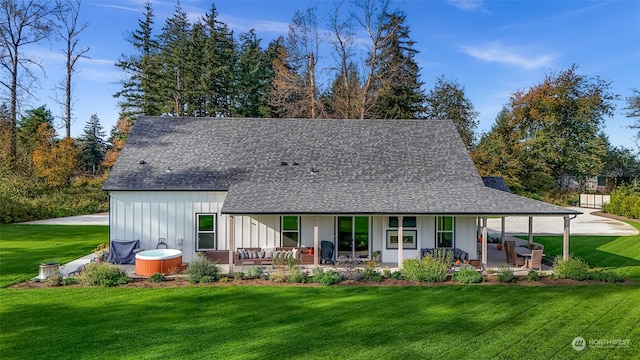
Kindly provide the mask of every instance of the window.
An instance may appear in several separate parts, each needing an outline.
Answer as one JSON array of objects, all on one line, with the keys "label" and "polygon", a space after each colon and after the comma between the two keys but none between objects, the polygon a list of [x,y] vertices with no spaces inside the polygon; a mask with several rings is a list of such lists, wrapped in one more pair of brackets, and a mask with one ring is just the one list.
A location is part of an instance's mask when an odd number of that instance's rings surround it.
[{"label": "window", "polygon": [[436,220],[437,224],[436,229],[436,237],[437,247],[452,248],[454,247],[454,218],[449,216],[443,217],[437,217]]},{"label": "window", "polygon": [[300,220],[298,216],[282,216],[282,247],[297,247],[299,243],[299,228]]},{"label": "window", "polygon": [[197,250],[216,250],[216,214],[197,214]]},{"label": "window", "polygon": [[[406,228],[416,228],[417,221],[415,216],[409,216],[407,217],[403,217],[403,227]],[[389,217],[389,227],[392,228],[397,228],[398,226],[398,217]]]}]

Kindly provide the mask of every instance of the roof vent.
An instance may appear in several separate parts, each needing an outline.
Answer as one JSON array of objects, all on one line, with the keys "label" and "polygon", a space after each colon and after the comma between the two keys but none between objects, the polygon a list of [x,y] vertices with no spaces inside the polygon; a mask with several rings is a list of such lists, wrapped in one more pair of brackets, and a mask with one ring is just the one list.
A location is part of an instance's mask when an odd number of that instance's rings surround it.
[{"label": "roof vent", "polygon": [[299,163],[294,161],[292,164],[294,166],[298,166],[299,164]]},{"label": "roof vent", "polygon": [[141,160],[140,159],[139,164],[143,165],[147,163],[146,162],[145,160]]},{"label": "roof vent", "polygon": [[169,173],[173,170],[171,167],[167,167],[166,172]]},{"label": "roof vent", "polygon": [[288,163],[284,161],[282,161],[280,165],[283,166],[288,166]]},{"label": "roof vent", "polygon": [[313,167],[311,169],[311,174],[314,175],[319,172],[319,170]]}]

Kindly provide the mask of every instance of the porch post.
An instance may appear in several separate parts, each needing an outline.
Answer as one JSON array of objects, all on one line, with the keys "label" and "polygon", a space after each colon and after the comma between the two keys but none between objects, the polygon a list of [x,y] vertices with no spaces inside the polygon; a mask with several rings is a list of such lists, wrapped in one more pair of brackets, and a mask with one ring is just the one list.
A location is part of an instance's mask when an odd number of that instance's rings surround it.
[{"label": "porch post", "polygon": [[232,274],[234,273],[233,269],[234,257],[234,216],[230,214],[229,218],[228,231],[229,253],[229,273]]},{"label": "porch post", "polygon": [[529,216],[528,233],[528,242],[529,246],[532,242],[533,240],[533,216]]},{"label": "porch post", "polygon": [[504,244],[505,236],[506,219],[505,216],[502,216],[501,219],[501,244]]},{"label": "porch post", "polygon": [[482,249],[482,263],[484,268],[488,267],[487,266],[488,260],[488,250],[487,237],[488,239],[487,232],[487,216],[483,216],[482,219],[482,245],[481,243]]},{"label": "porch post", "polygon": [[403,217],[399,215],[398,220],[398,269],[402,269],[403,257]]},{"label": "porch post", "polygon": [[570,225],[570,221],[569,216],[564,216],[564,221],[563,242],[563,259],[566,260],[569,258],[569,247]]},{"label": "porch post", "polygon": [[313,232],[314,240],[314,253],[313,251],[314,257],[314,267],[316,267],[319,265],[318,262],[319,251],[318,246],[319,239],[318,238],[318,217],[314,217],[314,228]]}]

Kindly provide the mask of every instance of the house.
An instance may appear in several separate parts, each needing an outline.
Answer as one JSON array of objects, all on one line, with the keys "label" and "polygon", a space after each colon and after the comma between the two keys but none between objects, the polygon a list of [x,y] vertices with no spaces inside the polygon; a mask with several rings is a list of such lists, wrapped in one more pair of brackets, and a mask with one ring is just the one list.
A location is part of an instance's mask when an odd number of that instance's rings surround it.
[{"label": "house", "polygon": [[161,237],[170,247],[182,249],[184,262],[193,259],[197,252],[210,251],[227,254],[231,268],[234,250],[250,247],[300,246],[314,248],[317,255],[320,241],[326,240],[336,244],[335,256],[343,258],[370,258],[374,251],[380,251],[384,262],[397,262],[400,267],[404,258],[420,257],[421,249],[442,247],[460,249],[486,264],[487,249],[478,249],[477,234],[478,219],[484,219],[482,230],[486,240],[486,216],[556,216],[565,221],[565,251],[568,255],[569,216],[578,212],[485,186],[452,122],[439,120],[332,120],[168,117],[140,117],[133,127],[126,143],[103,188],[110,195],[110,239],[115,240],[140,240],[143,248],[154,248]]}]

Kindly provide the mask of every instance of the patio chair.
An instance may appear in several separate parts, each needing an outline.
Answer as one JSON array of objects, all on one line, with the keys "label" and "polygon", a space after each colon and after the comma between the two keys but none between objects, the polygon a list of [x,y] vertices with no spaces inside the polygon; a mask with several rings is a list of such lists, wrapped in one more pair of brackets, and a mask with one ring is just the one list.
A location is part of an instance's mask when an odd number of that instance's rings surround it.
[{"label": "patio chair", "polygon": [[542,270],[542,260],[543,250],[532,250],[532,253],[531,258],[528,262],[528,267],[532,269],[536,268],[534,269]]},{"label": "patio chair", "polygon": [[509,243],[507,252],[508,256],[507,261],[510,264],[517,266],[524,266],[525,264],[525,258],[521,257],[518,256],[515,249],[515,241],[508,241],[504,244]]},{"label": "patio chair", "polygon": [[335,261],[333,260],[334,254],[335,245],[331,242],[326,240],[322,240],[324,241],[321,241],[321,265],[324,261],[324,264],[335,264]]}]

